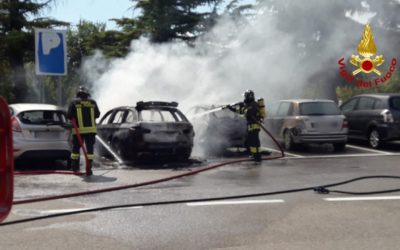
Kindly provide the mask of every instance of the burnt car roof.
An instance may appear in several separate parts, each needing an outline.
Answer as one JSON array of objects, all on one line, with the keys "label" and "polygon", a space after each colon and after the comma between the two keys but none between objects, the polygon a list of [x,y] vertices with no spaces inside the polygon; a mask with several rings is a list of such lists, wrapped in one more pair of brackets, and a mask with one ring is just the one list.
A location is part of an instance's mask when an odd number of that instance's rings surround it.
[{"label": "burnt car roof", "polygon": [[138,103],[137,101],[136,108],[138,110],[140,110],[148,108],[166,108],[164,107],[171,108],[176,108],[178,107],[178,103],[176,102],[172,102],[154,101],[149,101],[145,102],[143,101],[139,101]]},{"label": "burnt car roof", "polygon": [[137,102],[136,106],[119,106],[112,109],[112,110],[121,109],[136,109],[139,111],[144,109],[153,108],[171,108],[175,109],[178,107],[178,103],[176,102],[171,102],[155,101],[151,101],[143,102],[145,101],[140,101],[138,102]]}]

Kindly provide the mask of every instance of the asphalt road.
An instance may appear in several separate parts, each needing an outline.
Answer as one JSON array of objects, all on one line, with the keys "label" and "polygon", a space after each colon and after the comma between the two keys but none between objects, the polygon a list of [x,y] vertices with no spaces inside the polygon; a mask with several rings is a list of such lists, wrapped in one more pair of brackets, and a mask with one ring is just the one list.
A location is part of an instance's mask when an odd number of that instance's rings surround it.
[{"label": "asphalt road", "polygon": [[[80,214],[35,221],[0,227],[0,249],[287,249],[397,249],[400,238],[399,220],[400,196],[399,192],[373,195],[320,194],[310,191],[214,202],[192,203],[184,202],[172,205],[143,206]],[[400,146],[395,143],[381,150],[372,150],[359,143],[349,145],[344,152],[334,152],[329,145],[321,147],[314,146],[289,152],[284,159],[265,161],[260,165],[247,162],[229,165],[194,175],[153,185],[119,191],[29,204],[15,205],[6,221],[10,221],[83,209],[121,204],[129,204],[229,196],[270,192],[320,186],[363,176],[386,175],[400,176],[398,163],[400,155]],[[50,195],[56,195],[137,183],[187,173],[217,162],[236,159],[239,155],[232,154],[227,158],[213,158],[201,163],[140,166],[121,166],[105,161],[96,168],[92,177],[82,177],[71,175],[33,175],[15,176],[15,199],[19,200]],[[357,192],[365,192],[400,188],[399,179],[387,179],[377,178],[359,181],[332,188],[332,190],[343,190]]]}]

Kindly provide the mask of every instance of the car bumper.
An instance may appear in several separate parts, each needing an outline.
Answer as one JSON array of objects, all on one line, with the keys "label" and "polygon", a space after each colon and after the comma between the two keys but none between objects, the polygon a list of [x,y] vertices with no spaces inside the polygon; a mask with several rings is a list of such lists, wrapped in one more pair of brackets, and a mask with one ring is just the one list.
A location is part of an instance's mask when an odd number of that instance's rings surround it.
[{"label": "car bumper", "polygon": [[163,155],[175,155],[185,151],[187,152],[191,152],[193,145],[194,144],[182,143],[146,143],[144,144],[143,144],[136,150],[139,155],[142,154]]},{"label": "car bumper", "polygon": [[348,138],[346,134],[300,134],[298,135],[293,137],[294,142],[297,143],[346,143]]},{"label": "car bumper", "polygon": [[394,123],[390,124],[382,124],[378,126],[378,129],[381,135],[383,140],[396,140],[400,139],[400,124],[398,123]]},{"label": "car bumper", "polygon": [[14,159],[65,159],[69,157],[71,150],[70,145],[68,141],[56,141],[52,142],[46,141],[40,142],[34,141],[36,142],[24,141],[14,141]]}]

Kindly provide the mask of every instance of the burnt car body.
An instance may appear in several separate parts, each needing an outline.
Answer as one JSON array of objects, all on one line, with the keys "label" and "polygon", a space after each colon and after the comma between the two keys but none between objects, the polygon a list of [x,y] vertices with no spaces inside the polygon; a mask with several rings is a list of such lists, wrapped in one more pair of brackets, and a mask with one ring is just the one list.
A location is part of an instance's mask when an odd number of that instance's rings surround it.
[{"label": "burnt car body", "polygon": [[177,107],[179,103],[173,102],[138,102],[136,106],[128,106],[118,107],[108,111],[101,119],[97,127],[98,136],[104,141],[108,143],[115,152],[124,160],[132,160],[150,156],[157,156],[185,160],[190,157],[193,145],[193,140],[194,134],[192,125]]},{"label": "burnt car body", "polygon": [[363,95],[358,95],[351,98],[344,103],[340,107],[347,119],[349,124],[349,138],[356,139],[368,140],[369,145],[373,148],[379,148],[386,142],[393,140],[400,140],[400,94],[361,94]]},{"label": "burnt car body", "polygon": [[187,113],[187,114],[193,125],[195,133],[196,133],[195,144],[202,148],[206,154],[211,155],[222,154],[228,147],[235,147],[240,148],[245,147],[246,129],[246,121],[244,117],[227,109],[222,109],[222,105],[199,105],[191,108]]}]

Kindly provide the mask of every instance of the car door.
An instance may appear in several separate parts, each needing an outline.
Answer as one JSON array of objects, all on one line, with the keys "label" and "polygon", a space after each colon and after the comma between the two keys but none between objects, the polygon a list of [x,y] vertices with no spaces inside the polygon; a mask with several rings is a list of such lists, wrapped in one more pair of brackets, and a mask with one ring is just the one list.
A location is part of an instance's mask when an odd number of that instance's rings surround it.
[{"label": "car door", "polygon": [[340,108],[345,116],[348,122],[348,133],[352,135],[358,134],[357,133],[355,125],[357,122],[357,116],[355,110],[357,104],[359,100],[359,97],[356,97],[352,98],[340,106]]},{"label": "car door", "polygon": [[[379,117],[379,113],[374,110],[374,108],[375,98],[371,97],[364,96],[359,99],[357,106],[355,108],[354,113],[354,117],[353,126],[355,134],[361,136],[365,136],[366,134],[367,129],[371,121]],[[377,117],[374,116],[378,115]]]},{"label": "car door", "polygon": [[284,125],[287,119],[288,115],[292,112],[293,108],[293,103],[292,103],[288,101],[282,101],[281,103],[280,101],[278,108],[276,112],[276,115],[270,118],[271,128],[273,134],[278,138],[282,138],[283,128],[284,130]]},{"label": "car door", "polygon": [[121,115],[122,120],[115,121],[114,126],[118,126],[116,125],[119,124],[119,128],[116,127],[116,131],[114,131],[114,137],[118,138],[121,143],[124,143],[124,147],[125,146],[130,148],[136,141],[137,144],[139,133],[137,130],[138,124],[138,116],[136,110],[131,109],[127,109],[124,113],[121,113],[122,117]]},{"label": "car door", "polygon": [[115,134],[119,129],[119,128],[122,123],[124,115],[126,111],[125,109],[116,109],[108,112],[107,113],[102,119],[98,127],[98,133],[101,138],[107,142],[110,143]]}]

